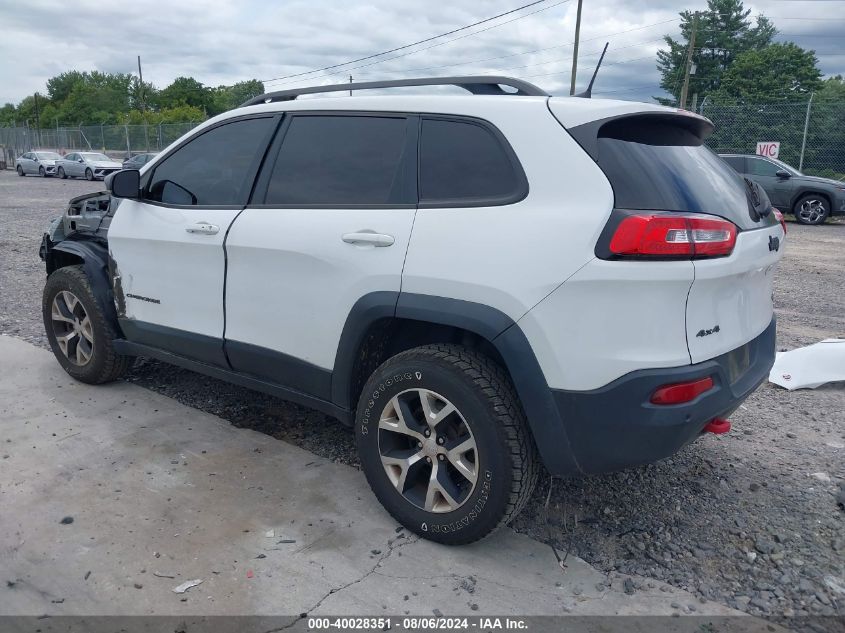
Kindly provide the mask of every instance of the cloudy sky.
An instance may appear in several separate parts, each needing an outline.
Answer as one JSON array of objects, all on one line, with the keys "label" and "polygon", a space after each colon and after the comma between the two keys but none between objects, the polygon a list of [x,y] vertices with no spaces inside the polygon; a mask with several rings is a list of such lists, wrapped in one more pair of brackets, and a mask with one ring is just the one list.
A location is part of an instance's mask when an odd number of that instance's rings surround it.
[{"label": "cloudy sky", "polygon": [[[222,85],[249,78],[264,79],[269,90],[346,81],[350,73],[360,81],[414,76],[498,73],[527,79],[554,93],[568,93],[577,0],[549,0],[467,30],[384,56],[321,73],[283,79],[292,75],[370,55],[443,33],[527,4],[530,0],[289,0],[198,0],[109,2],[101,0],[0,0],[0,103],[17,102],[36,91],[44,92],[47,78],[71,69],[137,73],[136,55],[142,55],[144,78],[162,88],[179,75],[189,75],[208,85]],[[663,34],[677,34],[679,9],[705,9],[706,0],[584,0],[579,85],[586,83],[605,41],[611,43],[594,95],[643,101],[662,94],[654,61]],[[791,40],[816,51],[824,74],[845,73],[845,0],[753,0],[745,6],[772,19],[780,31],[779,40]]]}]

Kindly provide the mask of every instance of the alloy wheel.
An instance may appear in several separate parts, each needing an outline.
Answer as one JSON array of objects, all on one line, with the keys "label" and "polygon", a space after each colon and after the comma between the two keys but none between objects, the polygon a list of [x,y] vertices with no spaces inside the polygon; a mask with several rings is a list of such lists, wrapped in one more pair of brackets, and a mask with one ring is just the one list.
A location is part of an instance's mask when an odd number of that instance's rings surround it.
[{"label": "alloy wheel", "polygon": [[410,389],[402,392],[393,397],[382,411],[379,421],[379,453],[384,470],[393,486],[410,503],[428,512],[439,513],[451,512],[461,507],[473,493],[478,476],[478,458],[476,442],[470,428],[459,410],[447,398],[427,389]]},{"label": "alloy wheel", "polygon": [[90,362],[93,352],[94,339],[92,323],[81,302],[72,292],[65,290],[57,293],[52,302],[51,311],[52,327],[56,342],[64,356],[74,365],[83,366]]},{"label": "alloy wheel", "polygon": [[800,219],[809,224],[816,224],[823,218],[826,212],[824,201],[816,198],[808,198],[799,206],[798,214]]}]

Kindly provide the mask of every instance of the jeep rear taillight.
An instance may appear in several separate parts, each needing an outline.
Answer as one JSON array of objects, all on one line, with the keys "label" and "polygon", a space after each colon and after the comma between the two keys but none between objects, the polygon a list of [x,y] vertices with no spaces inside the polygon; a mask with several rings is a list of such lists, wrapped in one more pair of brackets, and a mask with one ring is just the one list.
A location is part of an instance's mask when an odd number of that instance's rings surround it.
[{"label": "jeep rear taillight", "polygon": [[784,234],[785,235],[787,231],[785,220],[783,213],[778,209],[773,207],[772,210],[777,221],[781,224]]},{"label": "jeep rear taillight", "polygon": [[733,223],[715,216],[691,214],[647,212],[627,215],[619,222],[610,240],[609,250],[612,255],[623,257],[695,258],[726,256],[732,252],[736,243],[737,228]]}]

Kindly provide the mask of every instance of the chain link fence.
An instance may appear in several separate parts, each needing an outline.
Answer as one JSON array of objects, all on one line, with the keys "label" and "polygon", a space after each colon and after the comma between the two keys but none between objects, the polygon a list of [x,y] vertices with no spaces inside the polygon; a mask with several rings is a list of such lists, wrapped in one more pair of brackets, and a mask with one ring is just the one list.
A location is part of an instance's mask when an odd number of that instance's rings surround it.
[{"label": "chain link fence", "polygon": [[14,169],[15,158],[25,152],[35,150],[47,150],[65,153],[72,151],[96,151],[103,152],[115,159],[124,159],[141,152],[158,152],[195,127],[197,122],[151,125],[102,125],[37,129],[26,127],[0,127],[0,165],[5,162],[6,168]]},{"label": "chain link fence", "polygon": [[780,142],[779,159],[807,174],[837,179],[845,179],[845,102],[813,99],[802,103],[747,105],[733,106],[703,103],[700,112],[715,123],[715,131],[706,143],[716,152],[723,153],[755,154],[758,142]]}]

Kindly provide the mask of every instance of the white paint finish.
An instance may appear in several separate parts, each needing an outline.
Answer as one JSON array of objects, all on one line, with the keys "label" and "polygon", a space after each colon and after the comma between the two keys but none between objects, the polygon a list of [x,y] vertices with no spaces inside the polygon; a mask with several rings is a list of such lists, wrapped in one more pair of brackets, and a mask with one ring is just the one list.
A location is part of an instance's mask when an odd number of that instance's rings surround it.
[{"label": "white paint finish", "polygon": [[[223,337],[223,296],[224,262],[223,240],[227,229],[239,210],[169,208],[126,199],[121,203],[109,227],[108,239],[110,251],[117,266],[126,305],[126,315],[137,320],[214,337]],[[190,233],[185,229],[194,227],[198,223],[209,223],[219,227],[219,232],[213,235]],[[127,293],[157,299],[159,304],[127,297]]]},{"label": "white paint finish", "polygon": [[551,389],[586,390],[599,388],[633,370],[689,365],[685,323],[687,294],[693,281],[694,270],[691,261],[652,262],[608,261],[593,259],[518,322],[530,343]]},{"label": "white paint finish", "polygon": [[[693,363],[710,359],[739,347],[762,333],[770,323],[773,316],[772,293],[775,268],[783,253],[784,233],[780,223],[769,228],[740,232],[733,252],[729,257],[695,261],[695,280],[689,295],[687,321],[690,354]],[[776,251],[769,250],[769,237],[780,239],[780,249]],[[717,324],[720,330],[706,336],[695,336],[699,331],[713,329]]]},{"label": "white paint finish", "polygon": [[530,184],[527,199],[512,205],[479,208],[423,209],[418,210],[403,277],[403,291],[456,298],[491,306],[517,320],[552,291],[593,256],[594,245],[612,209],[613,194],[607,178],[551,115],[543,100],[528,98],[517,103],[501,97],[516,109],[477,113],[498,127],[508,140],[520,161]]},{"label": "white paint finish", "polygon": [[[228,260],[226,339],[254,344],[290,355],[327,369],[333,368],[341,332],[351,308],[360,297],[373,291],[400,291],[402,267],[414,218],[415,209],[246,209],[232,226],[226,245]],[[368,231],[392,236],[395,242],[389,246],[359,245],[343,242],[344,234]]]}]

